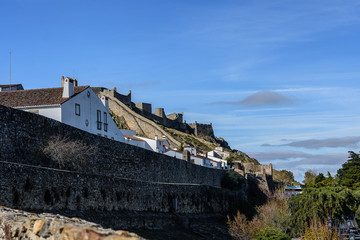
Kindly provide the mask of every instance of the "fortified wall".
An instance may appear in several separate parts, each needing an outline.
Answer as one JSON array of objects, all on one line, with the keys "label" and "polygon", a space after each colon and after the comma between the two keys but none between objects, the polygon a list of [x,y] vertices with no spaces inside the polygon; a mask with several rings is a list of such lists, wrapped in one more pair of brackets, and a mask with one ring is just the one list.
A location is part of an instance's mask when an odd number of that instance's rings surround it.
[{"label": "fortified wall", "polygon": [[128,95],[123,95],[118,93],[115,88],[110,90],[105,88],[96,87],[92,87],[95,93],[100,97],[105,94],[116,99],[124,104],[128,107],[133,111],[142,116],[153,121],[158,124],[162,125],[166,127],[174,129],[191,134],[193,134],[196,136],[206,137],[207,136],[213,139],[215,139],[213,128],[211,123],[209,124],[201,124],[196,122],[188,124],[183,120],[183,113],[174,113],[166,115],[164,108],[155,108],[155,112],[153,113],[151,103],[142,103],[144,102],[136,103],[131,102],[131,90]]},{"label": "fortified wall", "polygon": [[183,113],[173,113],[166,116],[164,108],[155,108],[154,114],[152,111],[152,103],[133,103],[131,100],[131,90],[128,95],[123,95],[118,93],[115,88],[110,90],[105,88],[97,87],[91,87],[100,98],[103,94],[107,94],[115,98],[126,105],[130,108],[137,113],[166,127],[176,129],[182,131],[187,131],[187,125],[183,121]]},{"label": "fortified wall", "polygon": [[[5,107],[0,105],[0,204],[9,207],[41,211],[61,211],[66,210],[89,211],[95,210],[104,211],[129,211],[190,214],[207,213],[226,213],[229,209],[232,197],[228,190],[220,188],[221,180],[227,171],[202,167],[191,163],[130,145],[94,135],[45,117],[30,113]],[[52,136],[59,136],[66,137],[69,141],[79,140],[88,145],[96,145],[96,153],[88,159],[87,168],[82,170],[66,164],[61,170],[51,159],[44,155],[42,150]]]},{"label": "fortified wall", "polygon": [[[171,183],[186,183],[207,185],[217,187],[221,187],[221,179],[227,173],[223,170],[213,169],[200,166],[169,156],[151,151],[128,144],[119,142],[92,134],[48,118],[27,112],[5,107],[0,105],[0,160],[48,167],[54,167],[52,162],[43,155],[42,150],[49,140],[54,136],[62,136],[72,140],[79,140],[88,145],[95,146],[98,151],[88,160],[88,164],[93,174],[97,174],[120,177],[138,180]],[[75,170],[70,166],[66,166],[67,170]]]},{"label": "fortified wall", "polygon": [[273,173],[273,168],[271,163],[268,165],[260,165],[252,163],[243,163],[239,161],[237,161],[233,163],[234,170],[241,174],[247,179],[249,175],[257,178],[263,180],[262,189],[267,192],[271,192],[274,190]]},{"label": "fortified wall", "polygon": [[195,123],[188,124],[193,130],[193,134],[196,136],[200,136],[204,137],[208,136],[212,138],[216,138],[215,137],[211,122],[210,124],[201,124],[196,122],[198,121],[195,121]]}]

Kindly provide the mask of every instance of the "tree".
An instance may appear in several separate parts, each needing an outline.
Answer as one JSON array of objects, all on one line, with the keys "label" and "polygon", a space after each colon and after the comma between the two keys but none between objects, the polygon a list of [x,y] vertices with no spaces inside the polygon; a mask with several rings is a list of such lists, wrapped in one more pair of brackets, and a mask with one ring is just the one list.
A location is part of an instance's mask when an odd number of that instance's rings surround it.
[{"label": "tree", "polygon": [[291,239],[289,235],[286,234],[279,229],[273,227],[267,226],[263,228],[262,228],[256,236],[256,240],[289,240]]},{"label": "tree", "polygon": [[333,219],[340,219],[342,215],[348,217],[357,209],[357,201],[351,190],[345,187],[334,187],[326,186],[328,187],[314,188],[305,188],[302,194],[293,197],[289,200],[289,204],[291,215],[290,226],[295,234],[296,234],[304,230],[304,227],[310,223],[310,220],[317,219],[324,220],[329,216]]},{"label": "tree", "polygon": [[278,182],[285,185],[293,185],[295,182],[294,176],[292,172],[290,171],[284,170],[278,171],[274,170],[273,173],[274,171],[273,177],[274,181]]},{"label": "tree", "polygon": [[315,181],[315,179],[317,175],[315,171],[313,170],[309,170],[305,172],[305,174],[303,182],[305,185],[309,185],[314,183]]},{"label": "tree", "polygon": [[249,222],[244,215],[238,212],[232,221],[228,217],[228,222],[229,230],[230,234],[237,239],[291,239],[284,233],[289,232],[289,223],[290,217],[287,203],[285,193],[277,191],[269,199],[266,204],[256,207],[257,215]]},{"label": "tree", "polygon": [[341,168],[337,171],[337,176],[339,179],[341,185],[346,186],[352,189],[359,189],[360,187],[360,158],[359,154],[349,151],[349,157],[348,161],[343,164]]}]

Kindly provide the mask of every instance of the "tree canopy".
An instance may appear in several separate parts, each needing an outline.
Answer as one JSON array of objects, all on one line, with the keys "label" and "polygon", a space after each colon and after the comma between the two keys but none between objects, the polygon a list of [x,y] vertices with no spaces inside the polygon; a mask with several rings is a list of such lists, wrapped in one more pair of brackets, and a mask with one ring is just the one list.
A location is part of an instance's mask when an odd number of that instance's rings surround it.
[{"label": "tree canopy", "polygon": [[341,168],[337,171],[337,176],[339,179],[341,185],[346,186],[352,189],[359,189],[360,187],[360,158],[359,154],[349,151],[349,157],[348,161],[343,164]]}]

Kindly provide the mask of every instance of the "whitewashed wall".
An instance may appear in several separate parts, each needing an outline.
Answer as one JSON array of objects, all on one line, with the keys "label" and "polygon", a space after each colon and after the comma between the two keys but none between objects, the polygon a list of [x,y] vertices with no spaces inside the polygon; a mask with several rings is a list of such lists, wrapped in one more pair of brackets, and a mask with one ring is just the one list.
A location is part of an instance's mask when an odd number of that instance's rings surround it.
[{"label": "whitewashed wall", "polygon": [[[88,132],[106,137],[119,141],[124,142],[124,138],[122,134],[111,117],[108,111],[104,105],[90,87],[70,99],[62,104],[61,121],[66,124],[73,126]],[[97,129],[97,110],[101,110],[101,121],[102,123],[101,130]],[[104,111],[107,115],[108,130],[104,132]],[[75,104],[80,104],[80,116],[75,115]],[[88,125],[85,123],[88,122]]]},{"label": "whitewashed wall", "polygon": [[59,121],[61,121],[61,106],[59,105],[52,105],[54,106],[34,107],[19,107],[21,108],[16,107],[16,109],[18,109],[34,113]]},{"label": "whitewashed wall", "polygon": [[183,154],[179,152],[177,152],[173,150],[168,150],[168,151],[164,153],[164,154],[169,156],[178,158],[179,159],[183,159]]}]

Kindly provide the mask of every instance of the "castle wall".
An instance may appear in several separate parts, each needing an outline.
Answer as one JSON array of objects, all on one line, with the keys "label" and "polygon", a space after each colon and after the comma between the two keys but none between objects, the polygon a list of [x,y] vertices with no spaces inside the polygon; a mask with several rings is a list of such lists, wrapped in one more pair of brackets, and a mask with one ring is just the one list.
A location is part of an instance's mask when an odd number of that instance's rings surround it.
[{"label": "castle wall", "polygon": [[256,165],[253,163],[241,163],[242,166],[243,164],[244,170],[247,174],[248,173],[260,174],[272,176],[273,175],[273,171],[272,164],[266,165]]},{"label": "castle wall", "polygon": [[152,105],[150,103],[146,103],[140,102],[142,103],[137,103],[135,104],[136,108],[137,108],[141,111],[143,112],[152,113]]},{"label": "castle wall", "polygon": [[213,138],[215,138],[211,122],[210,124],[201,124],[196,122],[194,123],[188,124],[194,131],[194,135],[197,136],[209,136]]},{"label": "castle wall", "polygon": [[[186,131],[187,127],[185,123],[183,123],[183,114],[175,114],[168,118],[166,116],[163,108],[155,108],[155,114],[152,113],[152,109],[151,104],[147,103],[137,103],[135,104],[131,102],[131,91],[127,96],[117,93],[115,89],[111,90],[104,88],[95,87],[93,89],[100,98],[104,94],[115,98],[129,107],[138,114],[156,122],[157,123],[170,128],[176,129],[182,131]],[[110,106],[110,110],[113,111],[111,108],[111,103]],[[109,100],[112,101],[112,99]]]},{"label": "castle wall", "polygon": [[[115,177],[120,177],[145,181],[173,183],[189,183],[206,185],[220,187],[222,178],[226,172],[221,170],[207,168],[186,162],[182,160],[157,153],[128,144],[114,141],[106,138],[97,136],[45,117],[30,113],[5,107],[0,105],[0,161],[8,161],[33,165],[48,167],[54,167],[54,163],[44,155],[42,150],[52,136],[62,136],[72,140],[80,140],[88,145],[95,146],[97,150],[95,154],[87,160],[88,162],[87,166],[92,174],[97,174]],[[75,170],[70,164],[64,167],[68,170]]]},{"label": "castle wall", "polygon": [[170,212],[186,214],[211,213],[226,213],[229,209],[229,204],[230,196],[227,190],[202,185],[172,184],[138,181],[131,180],[120,178],[89,174],[17,164],[13,164],[5,162],[0,162],[0,201],[1,205],[13,208],[38,211],[53,211],[70,210],[85,211],[89,210],[100,211],[129,211],[169,213]]},{"label": "castle wall", "polygon": [[115,90],[117,89],[109,89],[98,87],[91,87],[96,94],[100,97],[105,94],[107,94],[118,99],[125,104],[125,105],[130,106],[132,105],[131,96],[131,91],[129,91],[128,95],[124,95],[120,94]]}]

